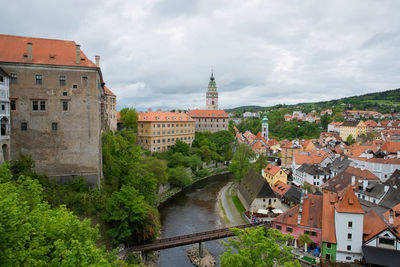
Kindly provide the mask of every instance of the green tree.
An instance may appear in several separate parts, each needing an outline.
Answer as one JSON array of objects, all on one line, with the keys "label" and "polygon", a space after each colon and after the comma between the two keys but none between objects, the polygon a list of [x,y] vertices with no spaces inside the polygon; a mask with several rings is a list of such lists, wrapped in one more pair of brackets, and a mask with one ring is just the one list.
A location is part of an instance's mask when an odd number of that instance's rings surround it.
[{"label": "green tree", "polygon": [[210,140],[216,145],[217,151],[220,155],[221,154],[226,150],[224,149],[228,148],[232,149],[232,144],[234,141],[234,136],[231,132],[227,131],[218,131],[214,133],[211,136]]},{"label": "green tree", "polygon": [[348,145],[352,145],[355,141],[355,140],[352,135],[351,133],[346,139],[347,146]]},{"label": "green tree", "polygon": [[191,183],[191,179],[189,174],[184,167],[180,166],[176,168],[170,168],[168,171],[168,179],[169,183],[173,186],[182,188],[190,184]]},{"label": "green tree", "polygon": [[166,184],[168,180],[167,169],[166,163],[163,161],[156,158],[147,158],[142,162],[145,164],[145,168],[150,172],[152,172],[154,176],[158,181],[158,185],[162,184]]},{"label": "green tree", "polygon": [[172,147],[171,145],[170,151],[173,153],[178,153],[178,152],[186,156],[190,155],[189,154],[190,147],[189,144],[188,144],[184,142],[179,139],[177,139],[175,144]]},{"label": "green tree", "polygon": [[137,131],[137,125],[138,115],[135,109],[133,108],[122,108],[124,109],[120,110],[120,116],[124,126],[127,129]]},{"label": "green tree", "polygon": [[328,125],[332,120],[328,114],[323,114],[325,115],[321,116],[321,127],[325,130],[327,130]]},{"label": "green tree", "polygon": [[298,237],[298,241],[300,246],[304,246],[304,244],[307,244],[309,246],[312,242],[312,241],[309,235],[305,234],[303,234]]},{"label": "green tree", "polygon": [[260,155],[257,159],[255,163],[254,164],[255,169],[257,173],[261,174],[261,170],[265,168],[267,166],[268,162],[268,157],[264,155]]},{"label": "green tree", "polygon": [[250,167],[250,160],[254,159],[256,155],[255,154],[253,150],[246,144],[240,143],[237,147],[236,151],[233,156],[230,166],[231,171],[234,173],[234,178],[235,176],[236,181],[240,182],[248,171]]},{"label": "green tree", "polygon": [[293,238],[288,235],[284,235],[277,230],[271,228],[265,231],[263,227],[259,227],[255,228],[251,228],[241,229],[233,228],[236,238],[229,238],[228,242],[220,241],[225,247],[225,253],[220,256],[221,262],[221,266],[226,267],[269,266],[292,266],[301,267],[300,263],[296,260],[294,258],[291,247],[286,245],[286,242]]},{"label": "green tree", "polygon": [[95,243],[99,236],[98,229],[90,227],[90,220],[81,221],[63,206],[52,208],[46,203],[42,202],[42,188],[38,181],[22,175],[15,181],[10,181],[10,175],[3,166],[0,173],[0,215],[0,261],[2,265],[9,266],[119,266],[115,252],[107,254],[103,248],[98,248]]},{"label": "green tree", "polygon": [[178,152],[172,155],[168,163],[168,167],[173,168],[180,166],[184,166],[185,162],[185,158],[182,153]]},{"label": "green tree", "polygon": [[160,224],[157,218],[157,214],[156,210],[146,203],[144,197],[132,186],[123,185],[120,191],[113,193],[107,201],[103,218],[110,224],[112,228],[109,232],[113,238],[114,245],[118,245],[120,242],[130,245],[144,242],[153,239],[156,235],[159,229]]},{"label": "green tree", "polygon": [[202,160],[208,164],[211,162],[212,157],[212,153],[213,153],[211,149],[206,145],[204,145],[200,147],[200,151],[202,158]]}]

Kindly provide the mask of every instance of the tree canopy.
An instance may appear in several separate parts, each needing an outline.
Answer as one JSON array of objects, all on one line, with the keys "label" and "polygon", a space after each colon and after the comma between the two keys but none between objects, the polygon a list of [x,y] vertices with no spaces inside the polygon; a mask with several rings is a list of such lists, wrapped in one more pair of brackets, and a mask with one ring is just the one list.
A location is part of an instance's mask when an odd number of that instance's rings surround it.
[{"label": "tree canopy", "polygon": [[126,129],[133,130],[136,132],[137,128],[137,125],[138,115],[135,109],[133,108],[124,108],[120,110],[120,116],[124,126]]},{"label": "tree canopy", "polygon": [[225,247],[225,253],[220,256],[221,266],[226,267],[269,266],[292,266],[301,267],[300,263],[294,259],[294,255],[291,253],[292,247],[286,245],[288,240],[292,239],[292,237],[288,235],[283,235],[280,231],[271,228],[266,231],[264,227],[259,227],[255,228],[251,228],[241,229],[233,228],[236,238],[229,238],[228,242],[222,241],[221,242]]},{"label": "tree canopy", "polygon": [[246,144],[242,143],[237,145],[237,147],[232,159],[230,167],[231,171],[235,174],[234,175],[236,181],[240,182],[248,171],[250,167],[250,160],[254,159],[256,155],[255,156],[255,152]]}]

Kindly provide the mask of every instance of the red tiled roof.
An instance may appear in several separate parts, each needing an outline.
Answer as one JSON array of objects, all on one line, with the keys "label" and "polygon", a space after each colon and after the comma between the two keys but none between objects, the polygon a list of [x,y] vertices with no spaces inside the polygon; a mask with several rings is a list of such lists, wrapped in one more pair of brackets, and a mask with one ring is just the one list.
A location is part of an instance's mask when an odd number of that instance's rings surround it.
[{"label": "red tiled roof", "polygon": [[116,95],[106,86],[104,86],[104,91],[105,95],[113,96],[116,97]]},{"label": "red tiled roof", "polygon": [[142,122],[149,121],[177,122],[181,121],[184,122],[191,122],[195,120],[188,115],[184,113],[165,112],[159,111],[157,112],[140,112],[139,115],[138,122]]},{"label": "red tiled roof", "polygon": [[203,110],[197,109],[199,110],[191,110],[189,111],[189,115],[194,118],[199,117],[209,117],[214,118],[212,117],[219,118],[229,118],[228,114],[223,110]]},{"label": "red tiled roof", "polygon": [[290,189],[291,185],[287,184],[286,184],[283,182],[279,180],[271,187],[274,192],[282,196],[283,195]]},{"label": "red tiled roof", "polygon": [[356,168],[351,166],[348,166],[345,170],[345,172],[358,177],[365,178],[369,180],[378,180],[379,182],[379,178],[374,174],[368,170],[367,169],[361,170],[360,168]]},{"label": "red tiled roof", "polygon": [[[393,225],[395,228],[399,228],[397,227],[400,226],[400,203],[391,208],[391,209],[393,212]],[[390,210],[389,210],[384,213],[383,212],[383,217],[385,218],[387,222],[389,222],[390,212]]]},{"label": "red tiled roof", "polygon": [[325,193],[323,195],[322,223],[322,242],[326,242],[336,244],[335,227],[335,204],[337,201],[337,194]]},{"label": "red tiled roof", "polygon": [[364,215],[363,228],[363,240],[364,242],[369,240],[387,228],[388,228],[388,226],[380,217],[374,210],[370,210],[369,212]]},{"label": "red tiled roof", "polygon": [[117,112],[117,122],[122,122],[120,115],[120,112]]},{"label": "red tiled roof", "polygon": [[297,165],[302,165],[306,163],[310,165],[319,164],[328,156],[324,153],[317,153],[319,152],[312,153],[312,152],[308,154],[298,154],[294,155],[295,163]]},{"label": "red tiled roof", "polygon": [[[0,35],[0,61],[18,63],[41,64],[51,65],[74,66],[80,66],[98,68],[91,60],[89,60],[81,49],[80,52],[80,64],[76,64],[76,43],[72,41],[27,37],[7,35]],[[32,61],[28,61],[28,43],[32,43]]]},{"label": "red tiled roof", "polygon": [[279,143],[276,139],[269,139],[268,142],[269,147],[276,145],[280,144]]},{"label": "red tiled roof", "polygon": [[400,151],[400,142],[398,142],[386,141],[381,148],[382,151],[386,151],[386,153],[393,154],[397,154],[398,151]]},{"label": "red tiled roof", "polygon": [[377,126],[377,122],[376,122],[373,120],[368,120],[364,122],[366,123],[365,124],[369,127],[376,127]]},{"label": "red tiled roof", "polygon": [[235,126],[234,127],[235,132],[239,132],[238,128]]},{"label": "red tiled roof", "polygon": [[400,164],[400,159],[394,158],[385,159],[383,158],[372,158],[370,159],[358,157],[352,156],[348,157],[357,160],[369,162],[381,164]]},{"label": "red tiled roof", "polygon": [[252,146],[253,151],[254,150],[259,149],[266,149],[267,147],[259,140],[257,140]]},{"label": "red tiled roof", "polygon": [[270,174],[274,176],[275,174],[281,170],[282,169],[278,166],[270,164],[268,164],[264,169],[265,172]]},{"label": "red tiled roof", "polygon": [[354,193],[353,189],[349,184],[344,190],[339,198],[339,199],[335,206],[337,212],[346,213],[353,213],[364,214],[364,212],[358,200],[358,199]]}]

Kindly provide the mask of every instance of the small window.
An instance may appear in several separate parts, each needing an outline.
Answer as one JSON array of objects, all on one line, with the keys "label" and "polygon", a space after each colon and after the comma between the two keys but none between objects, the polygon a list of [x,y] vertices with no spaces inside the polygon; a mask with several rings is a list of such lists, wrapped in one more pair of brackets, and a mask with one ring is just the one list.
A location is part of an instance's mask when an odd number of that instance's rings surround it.
[{"label": "small window", "polygon": [[5,111],[5,104],[1,104],[1,110],[4,111]]},{"label": "small window", "polygon": [[52,122],[52,126],[51,124],[52,128],[52,130],[55,131],[59,130],[58,129],[58,123],[56,122]]},{"label": "small window", "polygon": [[346,256],[346,260],[351,260],[352,259],[351,256]]},{"label": "small window", "polygon": [[45,111],[46,109],[46,102],[44,101],[40,101],[40,111]]},{"label": "small window", "polygon": [[68,92],[67,91],[63,91],[62,95],[64,96],[68,96]]},{"label": "small window", "polygon": [[347,245],[347,251],[351,251],[351,245]]},{"label": "small window", "polygon": [[82,86],[82,88],[87,88],[88,86],[88,77],[86,76],[82,76],[82,82],[81,80]]},{"label": "small window", "polygon": [[60,76],[59,79],[59,85],[62,86],[66,86],[66,76]]},{"label": "small window", "polygon": [[311,231],[311,236],[317,236],[317,232]]},{"label": "small window", "polygon": [[17,73],[10,73],[10,78],[11,76],[10,83],[13,84],[17,84],[18,82],[17,77]]},{"label": "small window", "polygon": [[352,221],[348,221],[348,228],[352,228]]},{"label": "small window", "polygon": [[36,74],[35,77],[35,84],[38,85],[42,85],[42,78],[43,80],[42,74]]},{"label": "small window", "polygon": [[283,228],[279,225],[276,225],[276,229],[281,230]]},{"label": "small window", "polygon": [[64,111],[68,111],[68,101],[62,101],[62,110]]},{"label": "small window", "polygon": [[74,89],[78,88],[78,85],[77,84],[73,84],[72,86]]},{"label": "small window", "polygon": [[292,228],[291,227],[287,227],[286,230],[288,233],[292,233]]},{"label": "small window", "polygon": [[4,78],[1,74],[0,76],[0,82],[3,83],[4,82]]},{"label": "small window", "polygon": [[352,239],[352,234],[350,233],[348,233],[347,239],[350,240]]},{"label": "small window", "polygon": [[27,122],[21,122],[21,131],[26,131],[27,129]]},{"label": "small window", "polygon": [[326,243],[326,246],[329,250],[331,247],[331,243]]},{"label": "small window", "polygon": [[39,105],[38,101],[32,101],[32,110],[34,111],[38,111],[39,109]]},{"label": "small window", "polygon": [[16,110],[16,101],[14,100],[10,100],[10,109],[12,110]]},{"label": "small window", "polygon": [[326,252],[325,258],[326,260],[330,260],[331,259],[331,255],[327,253]]}]

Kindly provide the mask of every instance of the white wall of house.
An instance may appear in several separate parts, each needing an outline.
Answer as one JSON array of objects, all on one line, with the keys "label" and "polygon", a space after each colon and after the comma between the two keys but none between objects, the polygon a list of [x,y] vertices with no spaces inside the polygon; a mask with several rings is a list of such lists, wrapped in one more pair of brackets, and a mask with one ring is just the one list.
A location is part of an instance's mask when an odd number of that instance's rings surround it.
[{"label": "white wall of house", "polygon": [[393,173],[396,169],[400,169],[400,164],[389,164],[379,163],[367,161],[360,160],[349,157],[349,161],[350,159],[352,161],[352,165],[357,168],[366,169],[370,171],[374,174],[383,182],[384,182],[389,179],[389,178]]},{"label": "white wall of house", "polygon": [[[387,230],[385,230],[378,235],[373,238],[365,243],[364,244],[364,245],[372,247],[377,247],[387,249],[400,250],[400,241],[391,231]],[[390,242],[393,242],[393,245],[389,244],[388,245],[390,239]]]},{"label": "white wall of house", "polygon": [[[361,251],[363,236],[363,214],[343,213],[337,212],[335,209],[335,229],[337,244],[336,261],[341,262],[352,262],[357,259],[357,260],[361,260],[362,256],[362,249]],[[349,234],[351,234],[351,238],[347,238]],[[351,222],[351,227],[349,227],[349,222]]]},{"label": "white wall of house", "polygon": [[282,208],[282,204],[280,200],[277,198],[255,198],[253,202],[252,202],[250,206],[250,211],[251,209],[255,212],[259,209],[266,209],[271,206],[274,209],[280,209]]}]

